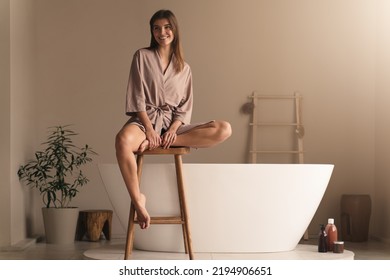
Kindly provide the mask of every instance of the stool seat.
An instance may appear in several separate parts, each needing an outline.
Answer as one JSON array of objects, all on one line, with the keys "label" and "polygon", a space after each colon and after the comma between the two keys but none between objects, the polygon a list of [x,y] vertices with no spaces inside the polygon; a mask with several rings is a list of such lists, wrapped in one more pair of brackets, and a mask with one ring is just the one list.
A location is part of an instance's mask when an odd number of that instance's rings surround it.
[{"label": "stool seat", "polygon": [[137,152],[134,154],[139,155],[180,155],[189,154],[190,152],[190,148],[188,147],[172,147],[167,149],[161,148],[160,147],[152,150],[146,150],[142,152]]},{"label": "stool seat", "polygon": [[102,210],[84,210],[79,212],[78,223],[76,233],[76,240],[82,240],[86,233],[86,235],[89,241],[98,241],[100,238],[102,232],[108,241],[111,239],[111,232],[112,216],[113,210]]},{"label": "stool seat", "polygon": [[[185,195],[184,187],[184,183],[182,171],[182,160],[181,156],[190,153],[190,147],[172,147],[167,149],[158,148],[151,150],[146,150],[143,152],[136,152],[137,160],[137,175],[141,189],[140,179],[142,174],[143,158],[146,155],[173,155],[175,160],[175,167],[176,173],[178,194],[179,198],[180,216],[158,217],[151,217],[150,225],[157,224],[182,225],[183,237],[185,253],[189,255],[189,259],[193,260],[193,255],[191,238],[188,212]],[[134,205],[131,203],[129,218],[129,222],[127,234],[125,253],[124,259],[127,260],[132,252],[134,240],[134,224],[138,223],[136,218]]]}]

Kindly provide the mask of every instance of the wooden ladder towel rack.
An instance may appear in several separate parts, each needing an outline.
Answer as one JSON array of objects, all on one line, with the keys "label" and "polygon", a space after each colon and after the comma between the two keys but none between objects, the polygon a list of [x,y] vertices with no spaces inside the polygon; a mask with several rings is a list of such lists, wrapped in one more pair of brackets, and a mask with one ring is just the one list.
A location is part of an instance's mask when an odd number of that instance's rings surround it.
[{"label": "wooden ladder towel rack", "polygon": [[[252,120],[249,125],[250,125],[252,132],[251,146],[250,153],[251,163],[258,163],[258,155],[265,154],[298,154],[298,163],[304,163],[303,150],[303,146],[304,128],[302,122],[302,108],[301,104],[302,100],[302,96],[296,93],[296,94],[290,96],[288,95],[258,95],[254,92],[250,98],[252,99]],[[292,150],[283,150],[279,149],[269,150],[258,149],[258,143],[257,136],[259,127],[266,127],[265,126],[272,127],[270,126],[277,127],[275,126],[284,127],[295,127],[295,134],[297,138],[297,148]],[[294,100],[295,120],[288,122],[273,122],[275,121],[262,122],[258,121],[258,112],[259,102],[266,100],[289,100],[287,99]]]}]

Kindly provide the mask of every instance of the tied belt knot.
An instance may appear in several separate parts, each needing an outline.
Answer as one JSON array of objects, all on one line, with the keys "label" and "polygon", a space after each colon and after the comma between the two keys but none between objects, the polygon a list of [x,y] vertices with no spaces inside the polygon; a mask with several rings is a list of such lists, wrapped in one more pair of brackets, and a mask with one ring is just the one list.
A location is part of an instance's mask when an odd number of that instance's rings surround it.
[{"label": "tied belt knot", "polygon": [[158,106],[147,104],[147,110],[150,110],[150,108],[152,112],[151,119],[154,124],[154,128],[157,133],[160,134],[163,128],[165,115],[166,112],[171,112],[171,108],[167,105]]}]

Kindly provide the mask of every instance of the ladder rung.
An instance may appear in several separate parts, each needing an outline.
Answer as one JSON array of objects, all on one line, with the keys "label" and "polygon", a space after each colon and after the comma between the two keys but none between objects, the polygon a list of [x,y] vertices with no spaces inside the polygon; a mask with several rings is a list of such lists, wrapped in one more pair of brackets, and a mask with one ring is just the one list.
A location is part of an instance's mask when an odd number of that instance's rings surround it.
[{"label": "ladder rung", "polygon": [[[184,224],[184,222],[180,216],[176,216],[178,217],[151,217],[151,224]],[[135,220],[135,223],[138,223],[138,220]]]},{"label": "ladder rung", "polygon": [[301,151],[274,151],[268,150],[270,151],[265,151],[259,150],[261,151],[250,151],[250,153],[261,153],[268,154],[266,153],[271,154],[271,153],[274,154],[302,154],[305,152]]},{"label": "ladder rung", "polygon": [[253,95],[249,97],[251,98],[262,99],[297,99],[302,97],[299,95],[294,96],[288,95]]},{"label": "ladder rung", "polygon": [[302,124],[294,123],[280,123],[264,122],[260,122],[258,123],[251,123],[248,125],[253,126],[302,126]]}]

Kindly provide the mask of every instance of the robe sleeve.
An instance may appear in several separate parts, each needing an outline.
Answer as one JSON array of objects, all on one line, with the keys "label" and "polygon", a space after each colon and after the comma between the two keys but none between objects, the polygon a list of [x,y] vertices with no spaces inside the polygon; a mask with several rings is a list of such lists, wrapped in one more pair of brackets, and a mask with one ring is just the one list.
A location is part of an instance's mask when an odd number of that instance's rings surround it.
[{"label": "robe sleeve", "polygon": [[179,105],[180,106],[177,106],[173,116],[173,120],[178,120],[180,121],[184,124],[190,124],[192,112],[193,102],[193,93],[192,78],[192,74],[190,69],[188,69],[188,73],[186,79],[184,89],[184,96],[181,101]]},{"label": "robe sleeve", "polygon": [[146,111],[145,98],[145,94],[143,86],[143,79],[142,70],[140,66],[141,64],[141,59],[139,51],[134,54],[131,66],[130,71],[127,88],[126,99],[126,115],[135,116],[137,112]]}]

